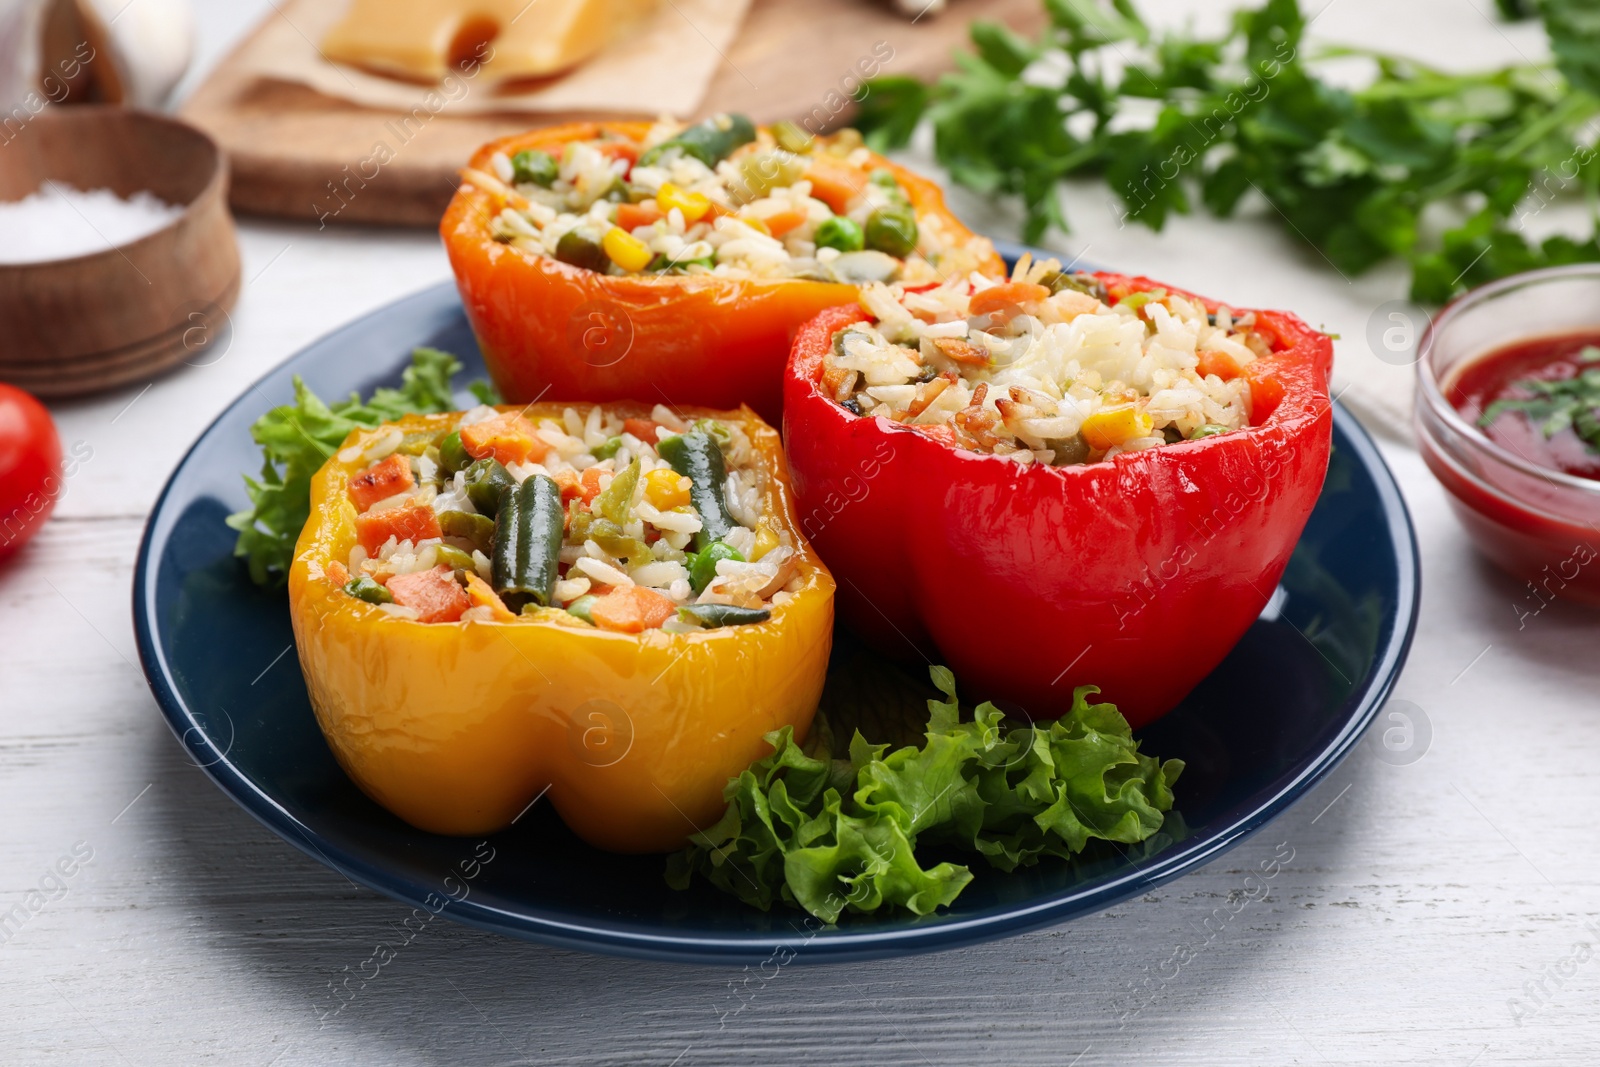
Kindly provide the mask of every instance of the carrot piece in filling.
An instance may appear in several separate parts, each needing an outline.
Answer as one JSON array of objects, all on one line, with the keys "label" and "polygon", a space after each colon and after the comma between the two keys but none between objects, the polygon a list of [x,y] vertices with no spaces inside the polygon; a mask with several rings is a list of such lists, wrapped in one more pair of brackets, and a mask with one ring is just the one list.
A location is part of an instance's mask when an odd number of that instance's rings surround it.
[{"label": "carrot piece in filling", "polygon": [[348,487],[349,496],[359,511],[365,511],[377,502],[410,490],[415,484],[407,457],[398,453],[394,453],[351,478]]},{"label": "carrot piece in filling", "polygon": [[519,413],[509,412],[459,429],[459,434],[464,448],[474,459],[493,458],[504,464],[541,461],[550,450],[530,421]]},{"label": "carrot piece in filling", "polygon": [[466,593],[456,581],[450,568],[441,565],[431,570],[391,576],[386,585],[396,604],[413,609],[418,613],[418,621],[429,623],[458,621],[463,613],[472,605]]},{"label": "carrot piece in filling", "polygon": [[410,540],[414,545],[426,539],[442,537],[442,533],[435,510],[428,504],[407,502],[398,506],[374,512],[369,511],[356,517],[356,529],[359,542],[369,554],[375,555],[392,535],[397,541]]},{"label": "carrot piece in filling", "polygon": [[614,589],[594,601],[590,607],[590,616],[599,628],[616,632],[635,633],[658,628],[675,614],[676,606],[673,601],[659,593],[640,585]]}]

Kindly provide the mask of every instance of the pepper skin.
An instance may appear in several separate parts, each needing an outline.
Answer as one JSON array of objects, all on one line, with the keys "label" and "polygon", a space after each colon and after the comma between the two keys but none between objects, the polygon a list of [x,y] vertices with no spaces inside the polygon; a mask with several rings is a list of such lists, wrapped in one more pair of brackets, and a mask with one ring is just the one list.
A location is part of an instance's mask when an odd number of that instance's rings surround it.
[{"label": "pepper skin", "polygon": [[[712,417],[743,425],[768,472],[764,513],[795,535],[802,587],[764,623],[683,634],[626,635],[528,617],[505,621],[426,624],[390,616],[341,590],[327,575],[330,563],[345,561],[356,540],[355,515],[346,488],[360,466],[334,457],[312,479],[310,519],[298,543],[288,582],[296,643],[316,716],[333,752],[352,779],[373,799],[417,828],[442,834],[481,835],[504,828],[541,793],[578,835],[600,848],[623,852],[669,851],[722,815],[726,782],[770,750],[762,736],[787,724],[805,734],[820,697],[831,643],[833,580],[795,528],[785,463],[776,431],[745,409],[733,412],[688,410],[687,418]],[[397,424],[407,432],[445,432],[455,416],[410,416]],[[563,405],[538,405],[529,414],[559,416]],[[648,415],[639,405],[615,405],[628,415]],[[376,431],[357,431],[347,445]]]},{"label": "pepper skin", "polygon": [[[796,279],[735,279],[681,275],[608,276],[499,243],[490,236],[490,224],[507,203],[499,194],[466,181],[460,186],[441,223],[441,232],[465,308],[494,382],[508,401],[633,399],[726,408],[747,404],[775,424],[781,409],[783,369],[797,329],[823,309],[856,302],[858,289],[852,285]],[[484,145],[473,157],[470,167],[489,172],[492,155],[538,148],[558,154],[568,141],[593,139],[608,131],[639,140],[650,130],[649,122],[574,123],[521,134]],[[946,210],[939,187],[888,161],[874,156],[868,167],[886,167],[895,174],[919,214],[939,214],[952,234],[964,240],[971,233]],[[1003,274],[1004,263],[994,255],[985,273]]]},{"label": "pepper skin", "polygon": [[[1329,459],[1331,341],[1290,314],[1258,311],[1258,328],[1275,350],[1253,366],[1253,424],[1248,429],[1069,467],[1019,466],[1014,460],[958,449],[948,435],[852,414],[828,398],[817,384],[835,331],[867,316],[858,308],[838,308],[819,315],[798,336],[786,377],[785,434],[802,528],[839,580],[841,619],[884,653],[947,664],[971,691],[995,695],[1003,709],[1037,719],[1057,717],[1069,707],[1074,687],[1094,683],[1136,728],[1166,713],[1220,663],[1266,606],[1319,495]],[[1113,296],[1158,287],[1149,279],[1099,274]]]}]

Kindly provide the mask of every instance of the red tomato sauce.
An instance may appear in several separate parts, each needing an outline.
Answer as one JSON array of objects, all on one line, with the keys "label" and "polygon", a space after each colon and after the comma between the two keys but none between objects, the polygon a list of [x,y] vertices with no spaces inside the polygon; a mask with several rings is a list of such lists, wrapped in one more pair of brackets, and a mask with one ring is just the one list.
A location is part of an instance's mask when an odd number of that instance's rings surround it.
[{"label": "red tomato sauce", "polygon": [[1583,332],[1531,339],[1502,347],[1459,368],[1445,385],[1444,396],[1459,413],[1501,448],[1541,467],[1600,481],[1600,453],[1570,427],[1561,428],[1547,436],[1541,420],[1522,410],[1502,410],[1486,425],[1480,420],[1496,402],[1528,400],[1538,395],[1529,382],[1571,380],[1587,370],[1600,369],[1600,357],[1584,358],[1586,348],[1600,354],[1600,332]]}]

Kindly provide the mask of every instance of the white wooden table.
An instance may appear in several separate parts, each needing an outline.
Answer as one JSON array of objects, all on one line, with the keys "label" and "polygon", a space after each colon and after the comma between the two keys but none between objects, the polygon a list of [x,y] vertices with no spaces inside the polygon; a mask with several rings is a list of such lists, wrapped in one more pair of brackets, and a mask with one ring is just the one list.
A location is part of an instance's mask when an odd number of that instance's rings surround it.
[{"label": "white wooden table", "polygon": [[[1600,1048],[1600,868],[1594,811],[1600,804],[1600,702],[1595,701],[1600,616],[1557,602],[1518,628],[1524,590],[1477,561],[1416,454],[1396,437],[1384,444],[1417,521],[1425,569],[1421,631],[1396,695],[1422,708],[1432,732],[1415,763],[1383,761],[1373,736],[1331,778],[1267,831],[1209,867],[1153,893],[1070,925],[950,954],[856,965],[784,968],[775,976],[609,959],[524,944],[446,923],[432,925],[326,1027],[317,1022],[331,981],[393,936],[405,908],[347,882],[263,829],[211,786],[169,735],[137,667],[128,608],[133,555],[147,509],[183,450],[222,406],[291,352],[346,320],[448,275],[436,238],[426,233],[334,230],[248,221],[241,229],[246,283],[226,357],[102,399],[54,407],[63,439],[93,448],[46,530],[0,574],[0,914],[20,904],[29,915],[0,945],[0,1061],[7,1063],[272,1065],[518,1063],[671,1064],[1477,1064],[1590,1063]],[[1161,237],[1113,226],[1099,190],[1083,187],[1070,202],[1079,231],[1058,247],[1251,304],[1289,306],[1338,333],[1345,380],[1385,382],[1363,339],[1371,309],[1402,291],[1397,272],[1346,283],[1264,221],[1226,225],[1182,219]],[[1539,32],[1489,23],[1490,0],[1337,0],[1315,30],[1464,66],[1541,53]],[[203,62],[210,64],[268,3],[217,0],[202,9]],[[1015,215],[955,197],[976,224],[1005,233]],[[1292,853],[1261,899],[1246,898],[1245,875]],[[1224,5],[1170,2],[1148,6],[1167,19],[1192,6],[1214,20]]]}]

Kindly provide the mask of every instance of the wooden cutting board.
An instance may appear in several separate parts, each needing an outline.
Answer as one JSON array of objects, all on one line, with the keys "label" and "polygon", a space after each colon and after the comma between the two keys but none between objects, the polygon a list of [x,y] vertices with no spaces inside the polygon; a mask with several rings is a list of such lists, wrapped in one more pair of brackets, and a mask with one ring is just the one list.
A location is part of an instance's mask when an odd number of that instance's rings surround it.
[{"label": "wooden cutting board", "polygon": [[[457,171],[480,143],[524,129],[589,116],[546,114],[439,114],[415,131],[369,181],[360,172],[380,137],[400,115],[330,97],[305,86],[243,73],[260,65],[249,61],[263,43],[265,22],[194,93],[180,111],[183,118],[207,131],[227,151],[232,167],[231,206],[239,213],[317,220],[322,224],[353,223],[435,226],[453,191]],[[1002,21],[1021,31],[1035,31],[1043,20],[1040,0],[952,0],[945,12],[911,21],[890,11],[886,0],[754,0],[746,21],[713,78],[700,114],[738,110],[761,122],[828,114],[836,125],[849,116],[845,98],[858,62],[886,44],[893,51],[882,72],[930,77],[950,69],[955,51],[967,44],[967,25],[975,16]]]}]

